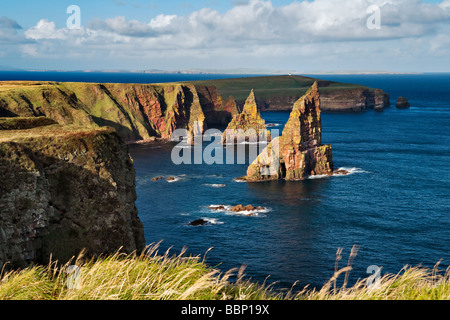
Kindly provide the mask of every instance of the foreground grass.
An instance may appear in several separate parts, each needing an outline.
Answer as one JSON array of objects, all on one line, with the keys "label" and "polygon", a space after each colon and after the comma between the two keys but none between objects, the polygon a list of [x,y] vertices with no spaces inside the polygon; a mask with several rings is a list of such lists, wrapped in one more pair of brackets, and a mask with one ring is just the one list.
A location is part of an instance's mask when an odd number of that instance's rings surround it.
[{"label": "foreground grass", "polygon": [[[133,254],[129,255],[120,254],[84,261],[82,256],[68,264],[58,267],[56,262],[43,266],[34,266],[20,271],[2,272],[0,279],[0,300],[172,300],[349,300],[354,299],[358,300],[381,299],[385,300],[450,299],[450,271],[438,272],[438,265],[433,269],[414,267],[406,267],[396,275],[390,274],[384,275],[374,287],[368,288],[365,279],[358,282],[350,288],[336,288],[337,279],[342,275],[346,277],[351,269],[350,265],[336,271],[335,275],[319,290],[310,290],[306,288],[299,292],[276,293],[269,285],[255,283],[244,279],[243,269],[221,273],[215,269],[208,267],[200,257],[184,257],[182,252],[179,256],[169,256],[169,251],[162,255],[158,254],[158,246],[152,246],[142,255]],[[78,277],[72,278],[67,272],[69,264],[80,266]],[[229,280],[234,276],[234,281]]]}]

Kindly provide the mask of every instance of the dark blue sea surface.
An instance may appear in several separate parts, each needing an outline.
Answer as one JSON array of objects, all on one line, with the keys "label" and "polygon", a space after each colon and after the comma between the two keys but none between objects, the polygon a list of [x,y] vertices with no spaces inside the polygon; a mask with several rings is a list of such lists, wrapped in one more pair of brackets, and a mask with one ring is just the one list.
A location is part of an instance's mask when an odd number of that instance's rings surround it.
[{"label": "dark blue sea surface", "polygon": [[161,83],[186,81],[207,80],[230,78],[248,77],[256,75],[211,74],[168,74],[128,72],[71,72],[41,71],[0,71],[0,81],[45,81],[68,82],[82,82],[105,83]]},{"label": "dark blue sea surface", "polygon": [[[289,288],[297,281],[296,289],[308,285],[320,287],[333,275],[336,250],[343,247],[343,258],[339,266],[345,266],[353,244],[360,247],[350,277],[351,281],[368,277],[367,268],[372,265],[382,267],[382,273],[398,273],[405,265],[433,267],[442,258],[441,269],[445,269],[450,263],[450,131],[450,75],[390,75],[386,76],[320,76],[325,79],[362,84],[383,89],[391,94],[392,106],[383,112],[370,111],[351,114],[323,114],[323,143],[332,144],[335,168],[348,168],[353,174],[292,182],[285,181],[249,184],[235,181],[235,177],[244,176],[248,165],[205,165],[174,165],[170,159],[174,144],[132,146],[131,151],[137,171],[137,206],[144,225],[147,244],[162,241],[161,250],[170,248],[177,253],[186,245],[189,253],[202,256],[211,248],[205,257],[208,263],[225,271],[246,264],[246,275],[259,282],[276,283],[276,287]],[[210,205],[234,205],[238,204],[267,207],[255,217],[208,209]],[[289,112],[272,112],[261,114],[267,123],[280,124],[280,130],[289,117]],[[394,103],[399,95],[408,97],[412,106],[409,110],[397,110]],[[201,218],[209,220],[212,224],[205,226],[188,226],[188,222]],[[150,180],[156,176],[175,176],[179,179],[172,183],[162,180],[155,182]]]},{"label": "dark blue sea surface", "polygon": [[[450,263],[450,74],[425,74],[421,75],[313,75],[322,79],[359,84],[382,89],[391,95],[392,106],[383,112],[370,111],[350,114],[322,114],[323,143],[332,144],[335,168],[347,168],[353,174],[292,182],[285,181],[249,184],[235,181],[236,177],[245,175],[248,164],[178,165],[172,164],[171,155],[175,144],[129,146],[136,169],[137,205],[144,228],[147,244],[161,242],[161,252],[171,248],[174,254],[186,246],[190,254],[206,256],[206,262],[224,271],[246,265],[246,275],[259,282],[276,283],[276,288],[289,288],[297,281],[296,289],[308,285],[320,287],[333,275],[337,248],[344,248],[340,267],[344,267],[353,244],[359,245],[359,252],[354,262],[350,280],[368,277],[367,268],[372,265],[382,267],[381,273],[397,273],[405,265],[433,267],[442,258],[441,269],[445,269]],[[36,80],[133,83],[185,81],[233,77],[238,75],[179,75],[80,73],[42,73],[0,72],[0,80]],[[267,208],[253,217],[208,209],[210,205],[232,206],[237,204],[260,206]],[[289,112],[261,113],[267,123],[280,124],[274,128],[281,130],[289,117]],[[405,110],[396,109],[395,101],[400,96],[408,97],[412,108]],[[188,226],[189,222],[201,218],[207,219],[212,224],[204,226]],[[176,176],[176,180],[170,183],[165,180],[151,181],[156,176]]]}]

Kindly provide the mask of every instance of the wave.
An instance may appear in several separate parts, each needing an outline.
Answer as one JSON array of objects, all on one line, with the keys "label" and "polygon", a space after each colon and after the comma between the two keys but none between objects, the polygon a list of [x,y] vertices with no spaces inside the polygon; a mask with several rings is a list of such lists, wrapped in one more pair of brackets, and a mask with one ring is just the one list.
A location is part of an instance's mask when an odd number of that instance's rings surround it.
[{"label": "wave", "polygon": [[178,181],[182,178],[175,176],[173,176],[168,178],[165,180],[169,183],[173,183]]},{"label": "wave", "polygon": [[219,225],[224,224],[224,222],[219,220],[220,219],[214,218],[205,217],[201,219],[205,220],[207,223],[207,225]]},{"label": "wave", "polygon": [[340,167],[333,172],[333,174],[329,175],[327,174],[310,176],[306,179],[314,180],[315,179],[319,179],[328,178],[332,176],[338,176],[336,177],[350,175],[358,173],[369,173],[369,172],[360,168],[354,167]]},{"label": "wave", "polygon": [[[354,167],[341,167],[336,170],[337,173],[333,175],[336,176],[340,176],[353,174],[358,173],[370,173],[370,172],[360,168]],[[344,172],[346,171],[348,173],[342,174],[344,173],[339,173],[339,171]]]},{"label": "wave", "polygon": [[207,186],[215,188],[222,188],[226,186],[225,184],[204,184],[202,185]]},{"label": "wave", "polygon": [[266,216],[264,214],[269,212],[273,210],[271,208],[263,207],[258,207],[257,209],[253,210],[245,210],[237,212],[232,211],[233,207],[232,205],[211,205],[207,207],[210,211],[217,212],[222,212],[226,214],[227,215],[248,216],[258,216],[262,217]]},{"label": "wave", "polygon": [[321,179],[330,177],[329,175],[325,174],[321,175],[318,175],[308,176],[307,180],[308,179],[312,180],[317,179]]}]

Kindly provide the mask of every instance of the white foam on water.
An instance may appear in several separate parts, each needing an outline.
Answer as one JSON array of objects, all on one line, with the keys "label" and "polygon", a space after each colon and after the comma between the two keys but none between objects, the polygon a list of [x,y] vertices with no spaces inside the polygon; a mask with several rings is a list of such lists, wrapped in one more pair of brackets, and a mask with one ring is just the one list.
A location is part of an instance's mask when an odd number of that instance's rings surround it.
[{"label": "white foam on water", "polygon": [[308,176],[308,179],[313,179],[311,180],[317,179],[321,179],[330,177],[328,175],[324,174],[325,175],[320,175]]},{"label": "white foam on water", "polygon": [[204,218],[201,218],[207,222],[207,225],[219,225],[224,224],[224,222],[219,220],[220,219],[215,218],[203,217]]},{"label": "white foam on water", "polygon": [[[208,205],[208,209],[214,212],[223,212],[230,211],[232,210],[232,206],[228,205],[210,205],[209,207]],[[223,209],[218,209],[219,207],[223,207]]]},{"label": "white foam on water", "polygon": [[169,183],[173,183],[176,182],[180,180],[180,177],[174,177],[176,176],[170,178],[174,178],[174,180],[167,180],[167,179],[165,180]]},{"label": "white foam on water", "polygon": [[[262,217],[266,215],[263,214],[268,212],[272,211],[272,209],[263,207],[261,209],[255,210],[250,211],[248,210],[237,212],[233,212],[232,210],[233,206],[231,205],[212,205],[208,206],[208,209],[213,212],[222,212],[226,214],[227,215],[248,216],[258,216]],[[220,209],[216,209],[214,208],[219,208],[220,206]]]},{"label": "white foam on water", "polygon": [[343,167],[339,168],[335,171],[339,171],[341,170],[349,172],[346,174],[340,174],[338,173],[333,175],[336,176],[340,176],[349,175],[357,173],[369,173],[369,172],[360,168],[354,167]]},{"label": "white foam on water", "polygon": [[204,184],[202,185],[207,186],[215,188],[222,188],[226,186],[225,184]]}]

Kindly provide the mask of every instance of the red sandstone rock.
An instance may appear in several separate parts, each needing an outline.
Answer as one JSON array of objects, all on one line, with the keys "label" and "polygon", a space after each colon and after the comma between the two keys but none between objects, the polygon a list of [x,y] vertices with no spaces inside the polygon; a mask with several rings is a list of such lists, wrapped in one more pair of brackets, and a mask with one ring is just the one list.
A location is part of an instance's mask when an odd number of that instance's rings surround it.
[{"label": "red sandstone rock", "polygon": [[288,121],[286,124],[281,137],[274,139],[249,167],[247,171],[246,181],[256,181],[284,179],[289,180],[301,180],[311,175],[319,175],[333,173],[332,150],[331,145],[322,145],[322,127],[320,113],[320,100],[318,86],[316,81],[305,95],[298,100],[294,105]]}]

